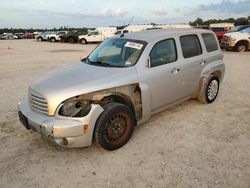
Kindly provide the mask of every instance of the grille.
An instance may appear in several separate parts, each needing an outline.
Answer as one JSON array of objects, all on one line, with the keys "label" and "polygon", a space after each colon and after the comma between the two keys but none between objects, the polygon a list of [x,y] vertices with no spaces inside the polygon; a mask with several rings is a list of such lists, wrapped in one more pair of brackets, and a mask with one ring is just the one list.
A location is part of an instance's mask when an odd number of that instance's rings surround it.
[{"label": "grille", "polygon": [[35,91],[31,89],[29,91],[29,102],[32,109],[36,111],[44,114],[48,114],[48,105],[46,99],[41,95]]}]

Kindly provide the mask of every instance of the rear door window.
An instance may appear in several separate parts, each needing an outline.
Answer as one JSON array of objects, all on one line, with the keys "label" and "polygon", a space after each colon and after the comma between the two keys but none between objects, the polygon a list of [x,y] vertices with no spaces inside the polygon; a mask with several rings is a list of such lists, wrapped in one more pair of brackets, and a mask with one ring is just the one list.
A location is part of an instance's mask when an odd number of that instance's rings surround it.
[{"label": "rear door window", "polygon": [[202,49],[200,43],[200,42],[197,35],[188,35],[184,36],[181,36],[180,39],[181,46],[184,58],[189,58],[197,56],[202,54]]},{"label": "rear door window", "polygon": [[211,52],[219,50],[218,49],[218,45],[216,39],[213,34],[209,33],[202,33],[201,36],[202,34],[203,41],[204,41],[207,52]]}]

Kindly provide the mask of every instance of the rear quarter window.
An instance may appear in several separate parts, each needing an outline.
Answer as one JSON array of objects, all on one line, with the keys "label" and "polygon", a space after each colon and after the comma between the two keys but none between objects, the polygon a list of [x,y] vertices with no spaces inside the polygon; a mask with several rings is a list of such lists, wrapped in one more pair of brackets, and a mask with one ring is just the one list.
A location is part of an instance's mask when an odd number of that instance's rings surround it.
[{"label": "rear quarter window", "polygon": [[188,35],[184,36],[181,36],[180,39],[181,46],[184,58],[189,58],[197,56],[202,54],[202,49],[200,43],[200,42],[197,35]]},{"label": "rear quarter window", "polygon": [[216,39],[214,35],[210,33],[202,33],[201,35],[203,39],[207,52],[211,52],[219,50],[218,49],[218,45]]}]

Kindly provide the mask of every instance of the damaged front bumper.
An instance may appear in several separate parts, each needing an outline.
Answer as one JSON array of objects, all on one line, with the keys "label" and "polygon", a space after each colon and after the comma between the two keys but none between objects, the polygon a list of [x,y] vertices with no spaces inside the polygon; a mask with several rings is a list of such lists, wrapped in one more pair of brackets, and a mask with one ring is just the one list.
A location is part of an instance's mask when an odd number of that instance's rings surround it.
[{"label": "damaged front bumper", "polygon": [[99,116],[103,111],[103,109],[100,105],[92,104],[91,110],[87,116],[79,118],[68,117],[58,116],[50,116],[39,113],[32,110],[29,105],[27,100],[18,103],[19,108],[19,118],[21,122],[27,129],[31,129],[39,133],[48,140],[59,145],[63,147],[73,148],[86,147],[91,145],[93,133],[96,121]]}]

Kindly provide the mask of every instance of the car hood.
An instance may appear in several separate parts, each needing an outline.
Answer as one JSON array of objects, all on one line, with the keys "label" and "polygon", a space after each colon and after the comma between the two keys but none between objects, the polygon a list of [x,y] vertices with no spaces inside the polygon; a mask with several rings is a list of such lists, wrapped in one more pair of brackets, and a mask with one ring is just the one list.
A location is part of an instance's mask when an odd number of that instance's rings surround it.
[{"label": "car hood", "polygon": [[131,84],[138,82],[136,71],[134,67],[122,68],[106,67],[90,65],[85,63],[79,63],[64,67],[58,70],[52,72],[40,78],[29,87],[34,90],[44,97],[45,97],[49,105],[49,111],[54,111],[60,103],[69,98],[79,95],[102,90],[119,86]]},{"label": "car hood", "polygon": [[250,33],[239,31],[237,32],[226,33],[225,36],[230,37],[238,38],[241,37],[249,37],[250,35]]}]

